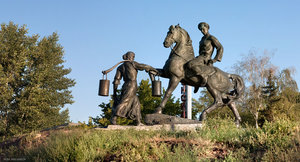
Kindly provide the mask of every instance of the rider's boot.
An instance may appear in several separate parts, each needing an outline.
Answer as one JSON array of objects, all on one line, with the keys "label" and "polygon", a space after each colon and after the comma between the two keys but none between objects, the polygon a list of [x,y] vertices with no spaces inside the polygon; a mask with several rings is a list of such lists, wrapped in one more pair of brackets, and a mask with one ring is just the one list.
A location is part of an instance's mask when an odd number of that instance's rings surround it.
[{"label": "rider's boot", "polygon": [[197,93],[199,89],[199,86],[195,86],[194,89],[194,93]]},{"label": "rider's boot", "polygon": [[208,76],[205,74],[201,74],[203,75],[198,75],[201,81],[200,86],[195,86],[194,91],[194,93],[197,93],[199,89],[199,87],[204,87],[207,83]]}]

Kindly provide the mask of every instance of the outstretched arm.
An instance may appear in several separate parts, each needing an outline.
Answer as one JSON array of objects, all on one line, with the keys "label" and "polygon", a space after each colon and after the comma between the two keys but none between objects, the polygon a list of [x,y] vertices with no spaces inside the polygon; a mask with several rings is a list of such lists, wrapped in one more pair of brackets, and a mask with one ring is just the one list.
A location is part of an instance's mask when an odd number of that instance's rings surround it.
[{"label": "outstretched arm", "polygon": [[156,69],[149,65],[143,64],[133,61],[132,64],[133,62],[134,67],[138,70],[145,70],[147,72],[153,71],[157,73],[159,72],[156,70]]}]

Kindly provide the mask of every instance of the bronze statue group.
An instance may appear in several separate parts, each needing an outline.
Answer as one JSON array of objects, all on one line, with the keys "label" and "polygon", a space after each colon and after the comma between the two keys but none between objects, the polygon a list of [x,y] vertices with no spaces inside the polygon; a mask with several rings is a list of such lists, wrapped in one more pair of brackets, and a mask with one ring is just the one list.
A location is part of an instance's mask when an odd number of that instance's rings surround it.
[{"label": "bronze statue group", "polygon": [[[196,87],[195,88],[193,93],[197,93],[199,87],[206,87],[209,92],[215,100],[213,104],[201,112],[200,121],[201,121],[206,119],[206,115],[217,108],[227,105],[232,111],[236,118],[236,124],[239,125],[241,119],[235,105],[235,101],[240,98],[244,90],[244,83],[242,78],[238,75],[226,73],[216,67],[213,66],[213,63],[222,61],[223,51],[223,47],[216,37],[215,37],[209,33],[209,25],[203,21],[197,26],[203,35],[199,43],[199,55],[195,58],[192,42],[187,32],[178,25],[170,27],[164,42],[166,48],[175,43],[175,46],[171,50],[169,58],[162,69],[157,69],[145,64],[142,64],[134,61],[135,53],[130,51],[123,55],[123,60],[128,60],[117,68],[113,83],[114,87],[113,95],[114,103],[112,110],[111,124],[116,124],[117,117],[125,117],[136,121],[136,125],[142,125],[141,118],[140,102],[136,94],[137,90],[137,76],[138,70],[144,70],[151,75],[157,75],[162,77],[169,78],[169,83],[165,94],[159,107],[156,108],[155,113],[161,114],[166,103],[179,82]],[[124,82],[122,86],[120,99],[116,95],[118,86],[122,77]],[[212,60],[212,56],[215,49],[216,51],[215,57]],[[107,73],[107,71],[103,71],[103,75]]]}]

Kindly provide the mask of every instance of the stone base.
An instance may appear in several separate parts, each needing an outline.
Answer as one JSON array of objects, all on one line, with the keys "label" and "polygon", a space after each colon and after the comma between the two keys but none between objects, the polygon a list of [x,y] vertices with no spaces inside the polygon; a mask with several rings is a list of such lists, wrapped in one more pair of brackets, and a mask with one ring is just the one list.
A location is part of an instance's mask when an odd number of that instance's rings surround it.
[{"label": "stone base", "polygon": [[144,121],[148,125],[165,124],[197,124],[201,124],[201,122],[197,120],[194,120],[183,118],[172,116],[167,115],[163,114],[147,114]]},{"label": "stone base", "polygon": [[201,128],[202,126],[202,124],[200,123],[195,123],[193,124],[164,124],[160,125],[146,126],[148,125],[140,126],[128,126],[114,125],[110,125],[106,128],[94,128],[97,130],[124,130],[128,129],[143,130],[149,130],[153,131],[158,130],[177,131],[196,131],[196,130]]},{"label": "stone base", "polygon": [[114,125],[110,125],[106,128],[96,128],[94,129],[101,130],[124,130],[128,129],[143,130],[158,130],[177,131],[194,131],[201,128],[202,126],[201,122],[197,120],[191,120],[189,119],[172,116],[167,115],[163,114],[147,114],[144,121],[146,125],[140,126],[128,126]]}]

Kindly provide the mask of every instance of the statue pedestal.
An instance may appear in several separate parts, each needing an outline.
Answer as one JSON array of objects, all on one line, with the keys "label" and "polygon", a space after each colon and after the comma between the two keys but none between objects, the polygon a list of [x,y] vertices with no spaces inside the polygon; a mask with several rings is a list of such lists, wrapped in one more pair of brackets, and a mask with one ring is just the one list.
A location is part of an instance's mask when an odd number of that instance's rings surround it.
[{"label": "statue pedestal", "polygon": [[197,120],[193,120],[184,118],[177,117],[175,116],[171,116],[163,114],[147,114],[144,121],[145,121],[146,125],[150,125],[163,124],[187,124],[185,125],[192,124],[201,124],[201,122]]},{"label": "statue pedestal", "polygon": [[125,130],[129,129],[140,130],[144,130],[153,131],[158,130],[177,131],[195,131],[202,128],[202,125],[200,121],[196,120],[192,120],[173,116],[171,116],[163,114],[147,114],[144,121],[146,125],[138,126],[130,126],[114,125],[110,125],[109,124],[107,128],[96,128],[94,129],[101,130]]},{"label": "statue pedestal", "polygon": [[200,123],[196,124],[164,124],[148,126],[149,125],[137,126],[128,126],[114,125],[110,125],[106,128],[94,128],[97,130],[102,130],[106,131],[113,130],[124,130],[131,129],[138,130],[155,131],[159,130],[174,131],[194,131],[198,130],[202,128],[202,124]]}]

